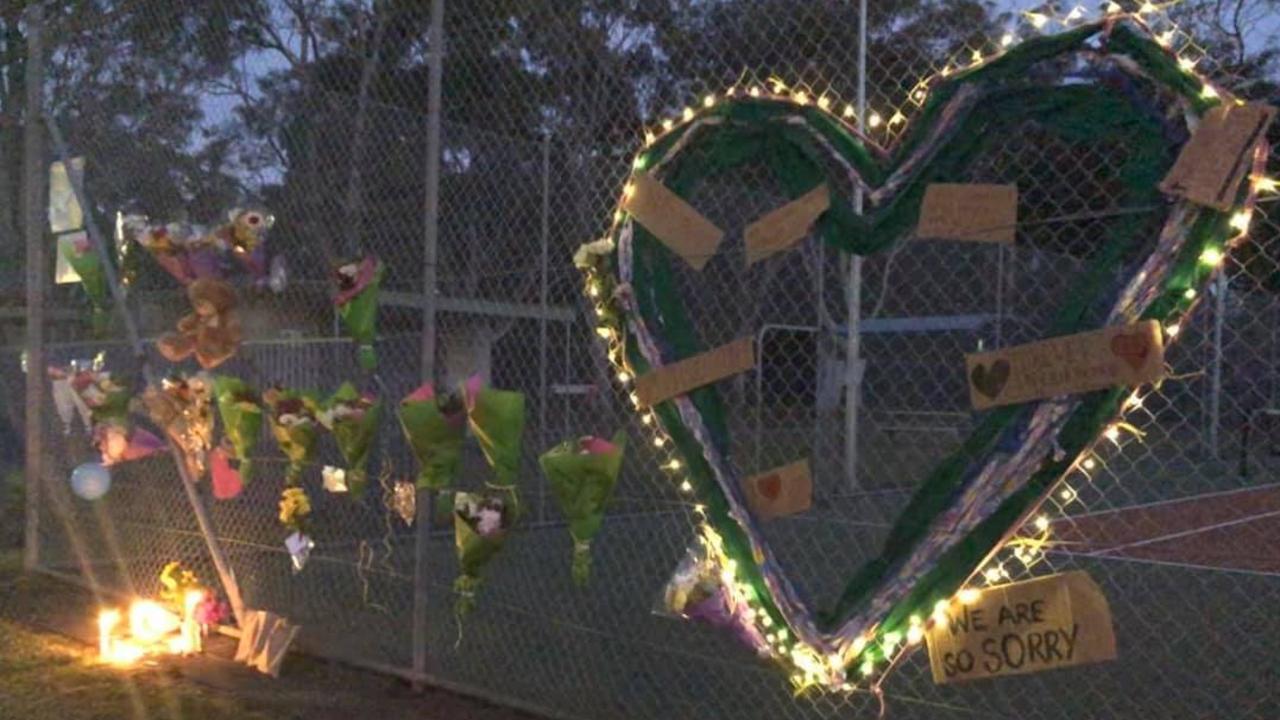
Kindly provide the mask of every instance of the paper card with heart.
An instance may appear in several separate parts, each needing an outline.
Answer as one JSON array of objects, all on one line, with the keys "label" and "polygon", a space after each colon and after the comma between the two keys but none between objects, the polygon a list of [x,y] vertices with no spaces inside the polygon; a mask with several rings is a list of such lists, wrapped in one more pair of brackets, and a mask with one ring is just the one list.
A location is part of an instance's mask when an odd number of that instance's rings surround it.
[{"label": "paper card with heart", "polygon": [[1100,330],[1058,337],[984,353],[965,354],[972,406],[977,410],[1120,386],[1134,386],[1157,382],[1164,376],[1163,333],[1156,321],[1146,321],[1135,325],[1110,327]]},{"label": "paper card with heart", "polygon": [[748,504],[760,519],[768,519],[801,513],[812,507],[812,481],[808,459],[804,459],[747,478],[743,484]]}]

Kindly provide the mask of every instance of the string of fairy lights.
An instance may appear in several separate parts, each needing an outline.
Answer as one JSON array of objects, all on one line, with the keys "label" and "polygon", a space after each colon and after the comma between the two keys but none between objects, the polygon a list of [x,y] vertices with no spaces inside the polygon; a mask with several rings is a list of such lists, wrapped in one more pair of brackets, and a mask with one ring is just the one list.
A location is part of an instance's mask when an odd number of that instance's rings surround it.
[{"label": "string of fairy lights", "polygon": [[[616,379],[637,412],[654,448],[665,453],[660,467],[692,510],[697,534],[710,558],[718,558],[722,581],[732,603],[745,604],[747,621],[756,623],[773,658],[790,661],[792,683],[797,691],[816,686],[846,693],[860,688],[847,680],[846,668],[873,642],[878,642],[882,665],[867,657],[857,667],[872,691],[880,692],[880,683],[909,653],[921,645],[929,628],[946,622],[957,606],[975,603],[983,588],[1034,575],[1054,546],[1053,526],[1072,515],[1071,508],[1082,503],[1078,489],[1106,470],[1107,445],[1118,452],[1130,441],[1141,441],[1144,433],[1130,416],[1144,407],[1144,399],[1160,389],[1135,390],[1121,406],[1121,413],[1077,459],[1047,495],[951,598],[937,601],[928,616],[912,615],[905,632],[887,632],[877,639],[872,633],[855,639],[847,649],[826,656],[796,639],[761,607],[754,588],[738,576],[736,562],[722,552],[723,539],[707,520],[705,506],[695,501],[693,485],[672,449],[674,445],[651,408],[644,405],[634,389],[635,372],[628,365],[621,317],[611,308],[613,287],[592,262],[578,262],[586,277],[585,289],[597,316],[596,332],[603,342]],[[773,78],[765,82],[746,82],[709,95],[643,132],[643,147],[631,164],[635,173],[647,169],[645,149],[721,102],[745,96],[819,107],[851,132],[858,133],[858,111],[852,104],[840,103],[835,97]],[[1114,2],[1106,2],[1099,11],[1102,18],[1133,21],[1148,29],[1162,27],[1151,35],[1177,62],[1178,68],[1199,82],[1201,98],[1235,100],[1196,71],[1206,55],[1167,15],[1172,4],[1143,3],[1131,12]],[[1023,39],[1011,31],[999,38],[999,49],[989,55],[975,49],[951,59],[940,70],[919,80],[905,96],[911,105],[922,107],[936,81],[997,59]],[[1229,251],[1248,236],[1254,208],[1249,204],[1232,215],[1229,224],[1233,233],[1221,248],[1209,246],[1198,259],[1206,269],[1220,271]],[[1047,9],[1022,13],[1022,18],[1037,32],[1057,26],[1070,28],[1099,19],[1079,4],[1061,15]],[[867,111],[865,128],[889,142],[907,126],[909,107],[894,107],[887,120],[878,110]],[[579,254],[603,255],[614,251],[613,241],[627,217],[623,207],[636,188],[627,181],[605,238],[585,245]],[[1162,325],[1166,338],[1175,338],[1198,301],[1195,289],[1186,289],[1184,311]],[[1280,183],[1262,173],[1260,160],[1246,179],[1258,196],[1280,192]]]}]

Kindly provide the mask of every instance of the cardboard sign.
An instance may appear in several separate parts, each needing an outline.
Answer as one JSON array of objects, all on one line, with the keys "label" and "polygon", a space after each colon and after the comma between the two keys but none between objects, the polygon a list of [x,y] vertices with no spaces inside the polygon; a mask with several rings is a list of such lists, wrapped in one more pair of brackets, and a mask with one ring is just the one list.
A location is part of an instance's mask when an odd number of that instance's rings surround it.
[{"label": "cardboard sign", "polygon": [[916,237],[928,239],[945,239],[984,242],[1014,243],[1017,225],[1017,185],[967,184],[935,184],[927,186],[922,206]]},{"label": "cardboard sign", "polygon": [[973,603],[952,607],[947,613],[947,622],[935,622],[925,635],[934,683],[945,684],[1001,676],[1023,674],[1112,660],[1117,654],[1109,606],[1099,587],[1081,570],[989,588]]},{"label": "cardboard sign", "polygon": [[300,626],[294,625],[283,618],[267,611],[256,610],[246,612],[241,629],[240,639],[234,659],[273,677],[278,677],[287,650],[300,630]]},{"label": "cardboard sign", "polygon": [[749,337],[737,340],[707,352],[657,368],[637,378],[635,388],[642,405],[651,406],[732,375],[752,369],[755,365],[753,339]]},{"label": "cardboard sign", "polygon": [[66,258],[79,252],[76,247],[77,243],[83,245],[89,243],[87,234],[83,231],[79,231],[58,236],[56,240],[55,284],[69,284],[81,282],[81,278]]},{"label": "cardboard sign", "polygon": [[[50,167],[49,176],[49,190],[48,213],[51,230],[54,234],[78,230],[83,227],[83,214],[66,168],[62,162],[53,162]],[[84,157],[77,157],[70,160],[72,172],[77,180],[83,180],[84,164]]]},{"label": "cardboard sign", "polygon": [[659,181],[644,173],[638,173],[633,177],[634,189],[622,205],[635,219],[672,251],[678,254],[696,270],[701,270],[717,250],[724,234],[722,230],[708,220],[694,208],[668,189]]},{"label": "cardboard sign", "polygon": [[813,224],[830,206],[829,190],[826,184],[821,184],[802,196],[774,210],[747,226],[744,235],[747,265],[751,265],[776,253],[787,249],[806,236]]},{"label": "cardboard sign", "polygon": [[766,519],[795,514],[808,510],[812,504],[812,481],[808,459],[804,459],[748,478],[744,482],[744,489],[747,501],[753,512],[761,519]]},{"label": "cardboard sign", "polygon": [[1252,166],[1255,148],[1265,139],[1268,126],[1276,114],[1276,108],[1260,104],[1224,104],[1208,111],[1188,142],[1183,146],[1175,163],[1159,186],[1162,192],[1184,198],[1191,202],[1225,211],[1234,205],[1240,185]]},{"label": "cardboard sign", "polygon": [[975,410],[1121,386],[1134,386],[1158,381],[1163,377],[1164,367],[1162,330],[1153,319],[1135,325],[1110,327],[1095,331],[1063,336],[988,352],[965,355],[971,402]]}]

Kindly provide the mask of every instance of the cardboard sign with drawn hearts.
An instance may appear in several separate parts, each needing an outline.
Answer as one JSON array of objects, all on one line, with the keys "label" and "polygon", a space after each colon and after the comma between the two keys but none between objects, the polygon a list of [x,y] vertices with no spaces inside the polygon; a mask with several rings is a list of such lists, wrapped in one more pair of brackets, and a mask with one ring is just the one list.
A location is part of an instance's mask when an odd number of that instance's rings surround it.
[{"label": "cardboard sign with drawn hearts", "polygon": [[[585,273],[598,333],[640,421],[636,427],[663,450],[663,465],[695,514],[701,548],[728,598],[752,610],[740,620],[754,625],[734,634],[783,666],[794,683],[847,690],[891,664],[911,623],[949,601],[1118,418],[1135,385],[1157,381],[1163,372],[1163,330],[1190,314],[1216,270],[1214,262],[1242,238],[1231,217],[1256,201],[1253,184],[1229,184],[1230,212],[1163,195],[1156,184],[1174,165],[1174,149],[1212,106],[1235,100],[1183,70],[1142,24],[1117,16],[1023,43],[931,86],[917,125],[903,129],[896,147],[881,149],[821,103],[763,89],[716,97],[656,135],[633,161],[632,187],[606,237],[584,245],[576,260]],[[978,311],[956,296],[998,270],[989,243],[944,242],[958,262],[889,273],[887,256],[915,236],[928,187],[942,183],[1013,186],[1045,164],[1029,161],[1021,178],[1003,148],[1024,136],[1034,140],[1025,153],[1040,159],[1046,146],[1067,160],[1101,153],[1108,162],[1080,165],[1077,184],[1093,174],[1112,212],[1069,234],[1018,228],[1019,252],[1046,260],[1033,279],[1037,303],[1000,309],[1005,350],[962,357],[987,327],[944,333],[880,343],[917,348],[907,369],[884,373],[870,360],[862,393],[892,408],[908,392],[926,396],[942,414],[966,405],[993,409],[974,418],[970,434],[915,468],[903,462],[918,444],[909,432],[876,439],[889,462],[864,453],[857,478],[843,477],[844,463],[824,442],[847,418],[815,411],[809,380],[770,368],[771,338],[797,322],[814,323],[824,343],[852,324],[849,318],[829,317],[833,249],[877,263],[884,287],[908,290],[895,308],[919,336],[921,322],[944,314]],[[879,545],[846,543],[839,587],[833,597],[812,596],[808,588],[833,586],[803,575],[811,568],[831,569],[803,553],[816,545],[798,542],[771,544],[760,508],[787,498],[788,484],[768,470],[777,461],[809,454],[814,488],[866,488],[864,476],[907,491]],[[764,218],[822,186],[827,200],[804,238],[795,241],[794,214],[776,230]],[[729,353],[735,363],[707,361],[744,336],[761,338],[755,353]],[[845,525],[847,504],[823,504],[818,529]],[[1265,158],[1245,137],[1236,155]],[[765,262],[742,262],[761,246],[773,252]],[[662,196],[661,211],[639,201]],[[814,266],[821,280],[795,275]],[[680,201],[650,191],[655,182]],[[931,240],[910,240],[906,252]]]},{"label": "cardboard sign with drawn hearts", "polygon": [[1163,338],[1158,322],[1147,321],[1135,325],[1111,327],[1096,331],[1068,335],[983,353],[967,354],[965,360],[970,382],[970,400],[976,410],[1116,387],[1129,387],[1158,382],[1164,375]]},{"label": "cardboard sign with drawn hearts", "polygon": [[808,459],[802,460],[747,478],[743,486],[752,510],[761,520],[802,513],[812,506],[812,481]]}]

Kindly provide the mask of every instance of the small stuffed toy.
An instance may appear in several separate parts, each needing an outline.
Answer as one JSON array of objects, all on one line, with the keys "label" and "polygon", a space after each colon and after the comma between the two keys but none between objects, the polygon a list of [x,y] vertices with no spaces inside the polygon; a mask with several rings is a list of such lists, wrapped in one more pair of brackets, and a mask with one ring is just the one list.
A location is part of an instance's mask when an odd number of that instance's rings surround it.
[{"label": "small stuffed toy", "polygon": [[235,290],[229,283],[220,280],[200,279],[189,284],[187,291],[194,312],[183,317],[177,324],[177,332],[166,335],[157,342],[158,351],[170,362],[179,362],[194,354],[202,368],[209,369],[216,367],[236,354],[242,337]]}]

